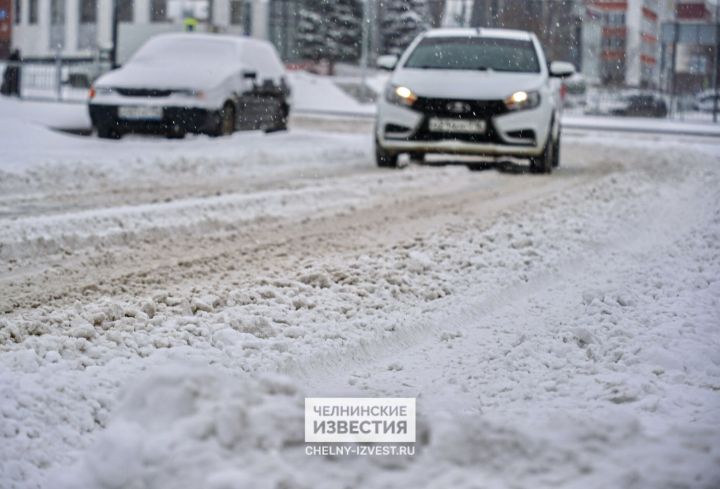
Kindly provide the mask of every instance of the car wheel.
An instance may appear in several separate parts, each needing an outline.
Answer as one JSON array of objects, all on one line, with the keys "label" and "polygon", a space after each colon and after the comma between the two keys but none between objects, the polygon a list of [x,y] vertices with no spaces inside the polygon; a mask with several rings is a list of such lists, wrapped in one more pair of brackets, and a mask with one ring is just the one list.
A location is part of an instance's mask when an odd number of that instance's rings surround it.
[{"label": "car wheel", "polygon": [[97,134],[99,138],[104,139],[119,139],[123,136],[117,129],[108,125],[102,125],[97,127]]},{"label": "car wheel", "polygon": [[166,134],[166,138],[171,139],[181,139],[185,138],[186,134],[186,130],[180,126],[179,125],[175,125],[170,128]]},{"label": "car wheel", "polygon": [[265,130],[266,133],[275,132],[287,131],[288,125],[289,108],[284,102],[280,107],[279,111],[274,118],[276,124],[272,127]]},{"label": "car wheel", "polygon": [[375,145],[376,161],[378,167],[387,168],[398,168],[398,154],[387,151],[381,146],[376,139]]},{"label": "car wheel", "polygon": [[217,112],[215,116],[215,127],[211,134],[213,136],[224,136],[232,134],[235,130],[235,107],[229,102],[227,102],[222,109]]},{"label": "car wheel", "polygon": [[550,174],[554,165],[554,149],[556,144],[551,135],[550,135],[543,151],[539,156],[531,158],[530,163],[530,171],[534,173],[539,173]]}]

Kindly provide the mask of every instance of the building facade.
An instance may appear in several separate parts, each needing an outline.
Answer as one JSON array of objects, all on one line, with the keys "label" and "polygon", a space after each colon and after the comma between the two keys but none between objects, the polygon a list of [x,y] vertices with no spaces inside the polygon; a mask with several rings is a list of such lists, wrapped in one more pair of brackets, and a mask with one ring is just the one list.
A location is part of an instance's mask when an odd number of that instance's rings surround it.
[{"label": "building facade", "polygon": [[13,25],[12,20],[12,0],[0,0],[0,59],[5,59],[9,56],[11,48],[12,30]]},{"label": "building facade", "polygon": [[[65,58],[95,58],[112,47],[113,0],[11,0],[12,4],[13,29],[12,47],[20,50],[24,58],[46,58],[58,56]],[[180,32],[192,26],[197,30],[230,33],[267,38],[267,0],[155,0],[118,0],[118,60],[122,63],[143,43],[153,35],[166,32]]]},{"label": "building facade", "polygon": [[714,81],[714,72],[717,68],[716,62],[718,29],[716,18],[718,11],[718,6],[707,1],[697,0],[678,1],[674,13],[674,18],[663,24],[666,32],[670,27],[671,33],[664,36],[666,59],[666,71],[674,70],[674,74],[666,77],[667,89],[679,93],[694,93],[712,88]]},{"label": "building facade", "polygon": [[661,52],[660,37],[661,18],[665,3],[658,0],[628,0],[624,1],[598,0],[590,0],[586,3],[583,21],[583,56],[582,71],[589,81],[602,84],[635,87],[658,87],[660,82],[660,72],[659,65]]},{"label": "building facade", "polygon": [[579,67],[581,63],[582,17],[582,1],[578,0],[473,0],[470,7],[452,14],[458,24],[473,27],[492,27],[524,30],[534,32],[543,44],[548,59],[567,61]]}]

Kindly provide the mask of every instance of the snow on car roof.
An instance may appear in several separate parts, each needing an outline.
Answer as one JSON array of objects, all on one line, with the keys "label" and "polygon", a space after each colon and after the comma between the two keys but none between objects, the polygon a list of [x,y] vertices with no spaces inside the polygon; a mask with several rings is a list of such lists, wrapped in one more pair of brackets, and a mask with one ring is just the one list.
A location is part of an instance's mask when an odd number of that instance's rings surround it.
[{"label": "snow on car roof", "polygon": [[165,33],[156,35],[151,38],[153,40],[157,39],[168,40],[183,40],[221,42],[233,43],[241,47],[249,45],[268,44],[268,42],[263,40],[258,39],[245,36],[241,36],[222,34],[200,33]]},{"label": "snow on car roof", "polygon": [[245,37],[221,34],[199,33],[173,32],[169,33],[158,34],[152,37],[158,40],[158,38],[167,39],[189,39],[201,41],[201,40],[208,41],[223,41],[223,40],[231,42],[244,41],[250,40],[250,38]]},{"label": "snow on car roof", "polygon": [[425,33],[425,37],[484,37],[501,38],[521,40],[531,40],[532,34],[526,31],[505,29],[483,28],[441,28],[429,30]]}]

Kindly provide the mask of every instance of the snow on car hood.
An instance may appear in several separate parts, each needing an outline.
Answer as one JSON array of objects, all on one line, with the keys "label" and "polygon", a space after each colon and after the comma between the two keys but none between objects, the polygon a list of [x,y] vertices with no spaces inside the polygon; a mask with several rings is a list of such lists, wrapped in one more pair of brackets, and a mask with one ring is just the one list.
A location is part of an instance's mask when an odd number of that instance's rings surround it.
[{"label": "snow on car hood", "polygon": [[156,64],[134,63],[131,62],[119,69],[110,72],[100,77],[96,82],[96,86],[102,86],[118,88],[138,88],[177,89],[202,89],[207,90],[217,86],[224,80],[241,69],[240,65],[216,64],[200,66],[196,65]]},{"label": "snow on car hood", "polygon": [[537,90],[542,83],[542,76],[538,74],[448,70],[400,69],[394,73],[391,80],[393,84],[406,86],[419,96],[441,98],[489,100],[504,99],[516,91],[523,90]]}]

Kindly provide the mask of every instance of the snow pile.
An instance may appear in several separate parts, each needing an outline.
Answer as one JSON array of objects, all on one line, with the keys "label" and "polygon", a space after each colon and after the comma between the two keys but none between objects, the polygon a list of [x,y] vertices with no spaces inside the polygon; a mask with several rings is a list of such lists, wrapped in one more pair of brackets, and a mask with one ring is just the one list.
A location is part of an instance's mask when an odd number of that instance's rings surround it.
[{"label": "snow pile", "polygon": [[[37,126],[71,130],[89,130],[91,126],[87,105],[81,102],[76,103],[41,101],[21,100],[14,98],[0,96],[0,119],[6,119],[15,123],[30,123]],[[2,134],[15,136],[23,134],[20,128],[14,128],[11,123],[2,126]],[[8,137],[6,141],[13,142],[12,146],[25,141],[16,141]],[[28,136],[34,133],[29,131]],[[6,147],[11,145],[2,145]]]},{"label": "snow pile", "polygon": [[303,399],[289,379],[280,377],[238,378],[202,365],[184,364],[159,368],[134,382],[115,410],[113,420],[92,445],[84,459],[70,471],[64,468],[49,476],[55,488],[104,488],[161,487],[218,489],[242,487],[252,482],[253,487],[277,487],[276,483],[293,477],[278,457],[260,457],[262,453],[277,452],[290,447],[299,447],[303,441]]},{"label": "snow pile", "polygon": [[293,92],[293,110],[300,112],[313,112],[374,114],[376,106],[361,104],[343,91],[334,83],[332,78],[303,72],[293,72],[288,75]]}]

